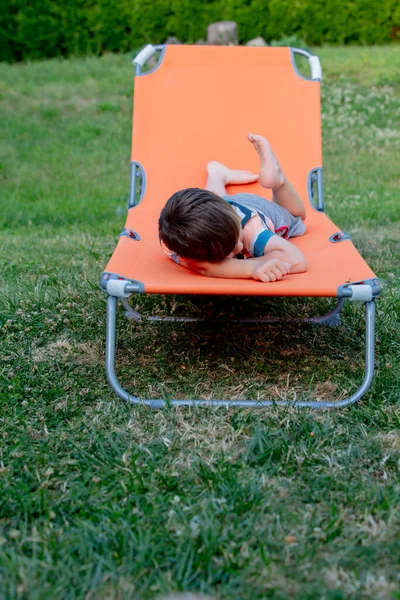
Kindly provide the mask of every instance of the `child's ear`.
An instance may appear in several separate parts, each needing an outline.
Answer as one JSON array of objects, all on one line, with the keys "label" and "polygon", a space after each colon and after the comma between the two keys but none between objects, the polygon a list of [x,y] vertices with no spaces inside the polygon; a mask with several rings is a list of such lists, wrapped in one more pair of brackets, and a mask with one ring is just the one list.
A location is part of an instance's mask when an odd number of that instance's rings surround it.
[{"label": "child's ear", "polygon": [[162,240],[160,236],[159,235],[159,239],[160,245],[162,249],[166,254],[170,256],[172,253],[167,246],[163,240]]}]

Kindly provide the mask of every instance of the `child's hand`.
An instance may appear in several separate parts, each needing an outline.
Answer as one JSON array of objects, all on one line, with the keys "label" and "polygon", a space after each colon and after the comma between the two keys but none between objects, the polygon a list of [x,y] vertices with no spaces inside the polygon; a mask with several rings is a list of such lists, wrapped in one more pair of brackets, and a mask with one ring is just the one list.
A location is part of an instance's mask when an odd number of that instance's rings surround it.
[{"label": "child's hand", "polygon": [[290,265],[278,259],[273,258],[259,264],[254,268],[252,276],[254,280],[258,280],[264,282],[272,282],[280,280],[287,274],[290,272]]}]

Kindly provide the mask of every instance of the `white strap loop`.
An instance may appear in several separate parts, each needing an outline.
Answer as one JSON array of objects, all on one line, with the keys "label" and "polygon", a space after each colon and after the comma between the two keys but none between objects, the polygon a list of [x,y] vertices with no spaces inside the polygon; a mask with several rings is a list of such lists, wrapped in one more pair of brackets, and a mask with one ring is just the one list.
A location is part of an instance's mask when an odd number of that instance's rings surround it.
[{"label": "white strap loop", "polygon": [[352,295],[349,299],[352,301],[361,301],[366,302],[371,301],[373,297],[372,288],[370,285],[352,285],[348,287],[352,290]]},{"label": "white strap loop", "polygon": [[146,61],[154,55],[156,51],[156,48],[150,44],[147,45],[147,46],[140,51],[138,55],[134,58],[133,63],[135,66],[138,65],[142,68]]},{"label": "white strap loop", "polygon": [[314,55],[309,57],[308,61],[311,69],[312,79],[315,80],[322,80],[322,70],[320,62],[319,57]]},{"label": "white strap loop", "polygon": [[125,292],[125,288],[129,281],[125,280],[111,279],[107,281],[107,292],[110,296],[114,296],[120,298],[128,298],[130,295],[130,293]]}]

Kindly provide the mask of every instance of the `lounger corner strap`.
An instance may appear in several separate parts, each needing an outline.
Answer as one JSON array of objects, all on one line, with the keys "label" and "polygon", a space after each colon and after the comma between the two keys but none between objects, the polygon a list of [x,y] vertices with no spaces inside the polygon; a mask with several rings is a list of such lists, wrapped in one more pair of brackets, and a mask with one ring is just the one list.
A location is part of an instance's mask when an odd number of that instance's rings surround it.
[{"label": "lounger corner strap", "polygon": [[141,293],[144,289],[143,284],[122,279],[109,279],[106,286],[106,290],[109,296],[113,296],[119,298],[127,298],[133,293]]},{"label": "lounger corner strap", "polygon": [[135,66],[140,66],[138,67],[142,68],[145,62],[156,52],[156,48],[153,45],[149,44],[143,48],[136,56],[132,62]]},{"label": "lounger corner strap", "polygon": [[352,293],[352,294],[349,298],[350,301],[359,301],[368,302],[372,300],[373,296],[373,291],[371,285],[351,285],[348,286]]}]

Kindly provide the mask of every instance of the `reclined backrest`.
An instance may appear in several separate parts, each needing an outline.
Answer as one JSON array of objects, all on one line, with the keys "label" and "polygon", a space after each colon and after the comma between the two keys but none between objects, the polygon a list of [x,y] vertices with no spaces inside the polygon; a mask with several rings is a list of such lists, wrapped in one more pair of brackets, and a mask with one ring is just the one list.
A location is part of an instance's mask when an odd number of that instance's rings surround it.
[{"label": "reclined backrest", "polygon": [[178,46],[165,46],[160,64],[151,72],[143,73],[135,78],[134,118],[133,123],[132,158],[143,166],[148,184],[146,195],[150,195],[155,211],[159,211],[171,193],[185,187],[205,186],[205,164],[213,158],[234,168],[243,168],[257,171],[258,161],[254,150],[246,139],[248,132],[260,133],[269,140],[285,172],[307,202],[307,179],[311,170],[322,166],[320,108],[320,81],[303,78],[296,70],[291,49],[285,48]]}]

